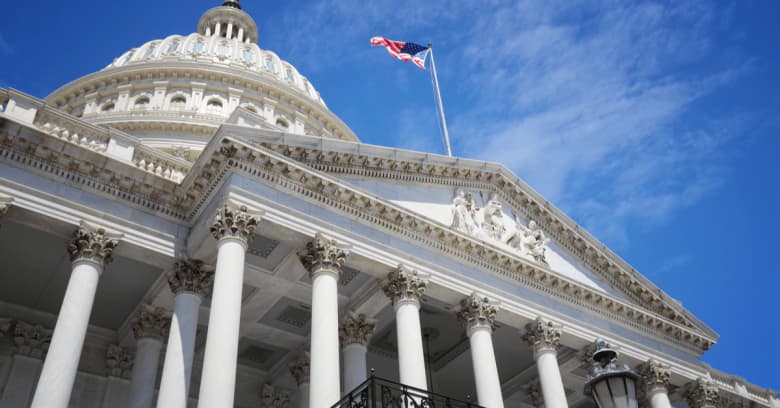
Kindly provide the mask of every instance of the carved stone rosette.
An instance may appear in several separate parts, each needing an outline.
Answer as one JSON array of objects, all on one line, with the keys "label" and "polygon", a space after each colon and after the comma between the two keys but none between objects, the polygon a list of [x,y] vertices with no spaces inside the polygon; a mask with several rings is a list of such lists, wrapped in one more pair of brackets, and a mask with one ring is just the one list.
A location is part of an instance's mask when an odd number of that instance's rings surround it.
[{"label": "carved stone rosette", "polygon": [[638,367],[638,372],[642,378],[642,387],[646,396],[652,391],[658,389],[666,391],[670,381],[671,371],[670,366],[661,363],[653,359],[652,359]]},{"label": "carved stone rosette", "polygon": [[130,379],[134,361],[134,357],[129,351],[122,347],[117,345],[109,345],[106,354],[106,374],[109,376],[121,378]]},{"label": "carved stone rosette", "polygon": [[296,360],[290,363],[288,367],[291,373],[297,382],[298,386],[309,383],[310,373],[310,357],[309,352],[303,352]]},{"label": "carved stone rosette", "polygon": [[193,259],[182,259],[175,263],[173,269],[168,275],[168,281],[171,291],[175,294],[186,292],[195,293],[204,299],[208,294],[213,282],[215,270],[213,266],[205,264],[201,261]]},{"label": "carved stone rosette", "polygon": [[255,230],[259,221],[259,217],[248,214],[246,206],[242,206],[237,209],[233,208],[226,204],[217,209],[210,231],[215,239],[219,240],[224,239],[236,239],[242,241],[246,246],[250,242],[254,235]]},{"label": "carved stone rosette", "polygon": [[529,345],[533,347],[534,353],[538,353],[544,351],[550,351],[557,352],[561,334],[561,329],[551,322],[539,317],[533,322],[526,325],[526,332],[523,336],[523,338]]},{"label": "carved stone rosette", "polygon": [[317,233],[312,241],[308,242],[305,248],[297,253],[298,256],[305,269],[310,273],[312,279],[317,273],[324,272],[331,272],[340,275],[342,267],[350,251],[338,246],[335,240],[328,240],[322,234]]},{"label": "carved stone rosette", "polygon": [[112,253],[119,243],[117,236],[112,236],[102,228],[94,229],[83,227],[79,227],[75,232],[73,237],[68,243],[67,249],[70,257],[71,262],[82,261],[90,261],[103,266],[109,263],[112,259]]},{"label": "carved stone rosette", "polygon": [[717,406],[719,399],[719,392],[717,387],[712,380],[704,378],[698,378],[698,379],[687,384],[685,395],[689,408],[713,408]]},{"label": "carved stone rosette", "polygon": [[391,301],[393,305],[403,301],[412,301],[419,304],[427,285],[427,281],[418,275],[416,271],[402,265],[396,270],[390,272],[382,284],[382,289],[385,294]]},{"label": "carved stone rosette", "polygon": [[13,340],[15,347],[15,353],[40,359],[44,359],[51,341],[53,331],[45,328],[40,325],[34,325],[21,321],[17,321],[14,328],[13,336]]},{"label": "carved stone rosette", "polygon": [[339,326],[339,340],[342,347],[352,344],[358,344],[366,346],[371,336],[374,332],[377,324],[377,320],[368,318],[363,314],[356,314],[352,311],[347,311]]},{"label": "carved stone rosette", "polygon": [[165,337],[170,326],[170,315],[162,308],[144,305],[142,309],[132,321],[132,329],[136,339],[143,337],[156,337],[161,338]]},{"label": "carved stone rosette", "polygon": [[470,333],[472,329],[480,327],[487,327],[492,329],[497,312],[497,307],[490,302],[488,298],[479,296],[474,293],[460,301],[460,310],[457,314],[458,319],[463,323],[468,333]]}]

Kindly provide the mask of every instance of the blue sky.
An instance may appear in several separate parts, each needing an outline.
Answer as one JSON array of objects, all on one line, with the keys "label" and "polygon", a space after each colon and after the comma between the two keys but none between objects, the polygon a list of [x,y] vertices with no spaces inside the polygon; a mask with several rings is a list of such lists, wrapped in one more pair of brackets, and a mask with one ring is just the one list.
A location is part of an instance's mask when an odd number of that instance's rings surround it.
[{"label": "blue sky", "polygon": [[[243,6],[258,22],[261,48],[273,50],[296,66],[318,88],[327,104],[367,143],[442,153],[428,73],[390,58],[384,50],[368,46],[370,36],[434,44],[444,103],[455,155],[504,163],[719,333],[722,339],[702,359],[715,367],[765,387],[780,389],[780,355],[777,351],[780,274],[777,265],[780,195],[780,142],[776,134],[780,128],[780,54],[778,50],[780,2],[756,2],[484,1],[479,2],[358,0],[263,2],[245,0]],[[200,15],[217,1],[167,1],[99,2],[42,0],[4,3],[0,37],[0,87],[12,87],[42,98],[64,83],[101,68],[127,50],[153,39],[193,32]]]}]

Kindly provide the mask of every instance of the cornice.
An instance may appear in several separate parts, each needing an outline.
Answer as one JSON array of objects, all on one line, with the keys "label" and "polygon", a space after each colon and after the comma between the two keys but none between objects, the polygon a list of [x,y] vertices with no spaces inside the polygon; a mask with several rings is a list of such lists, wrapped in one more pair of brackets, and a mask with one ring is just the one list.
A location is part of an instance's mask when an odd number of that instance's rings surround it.
[{"label": "cornice", "polygon": [[206,203],[206,198],[219,187],[228,173],[237,172],[344,213],[359,220],[421,244],[502,277],[518,282],[531,289],[604,316],[652,336],[664,338],[671,343],[700,354],[712,344],[713,340],[691,328],[583,285],[557,274],[545,266],[524,259],[503,249],[467,236],[396,205],[360,191],[334,178],[260,145],[254,146],[223,136],[214,140],[220,148],[213,146],[194,164],[193,171],[183,183],[184,191],[193,191],[185,201],[190,210],[189,217],[194,217]]}]

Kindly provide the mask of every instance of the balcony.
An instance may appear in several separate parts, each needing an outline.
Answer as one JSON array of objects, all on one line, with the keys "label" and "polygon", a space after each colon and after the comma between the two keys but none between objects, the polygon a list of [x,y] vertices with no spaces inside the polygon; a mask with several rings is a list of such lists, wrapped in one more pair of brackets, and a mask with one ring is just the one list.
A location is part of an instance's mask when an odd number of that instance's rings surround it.
[{"label": "balcony", "polygon": [[484,408],[474,403],[454,399],[449,397],[384,379],[371,375],[368,379],[331,407],[334,408],[453,408]]}]

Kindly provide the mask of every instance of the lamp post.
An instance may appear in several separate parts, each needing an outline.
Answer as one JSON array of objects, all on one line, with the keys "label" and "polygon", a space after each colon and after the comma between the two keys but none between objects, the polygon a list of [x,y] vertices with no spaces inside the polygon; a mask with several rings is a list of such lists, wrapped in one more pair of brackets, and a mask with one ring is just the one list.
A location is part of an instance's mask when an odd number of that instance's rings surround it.
[{"label": "lamp post", "polygon": [[615,350],[611,349],[603,338],[595,341],[595,350],[592,357],[595,363],[585,386],[585,394],[591,396],[599,408],[637,408],[638,404],[636,396],[636,382],[639,377],[627,365],[619,366],[615,364],[618,354]]}]

